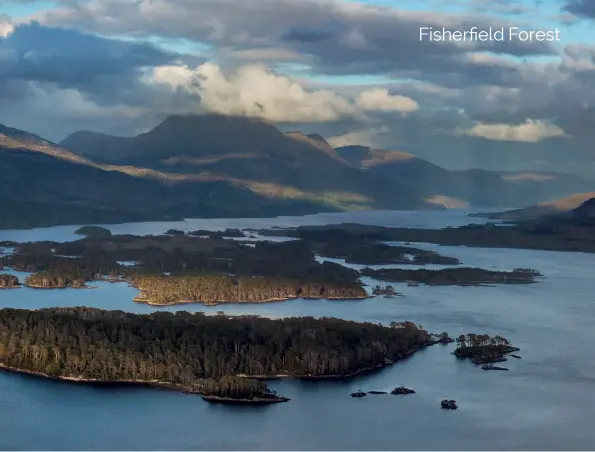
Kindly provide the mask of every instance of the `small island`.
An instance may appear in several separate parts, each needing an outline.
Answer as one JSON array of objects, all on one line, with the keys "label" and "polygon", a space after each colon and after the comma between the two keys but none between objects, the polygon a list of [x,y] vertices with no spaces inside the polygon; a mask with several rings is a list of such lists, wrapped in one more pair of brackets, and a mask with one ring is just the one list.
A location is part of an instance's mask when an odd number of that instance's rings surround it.
[{"label": "small island", "polygon": [[530,269],[516,269],[512,271],[495,271],[469,267],[458,267],[438,270],[418,269],[377,269],[365,268],[360,271],[363,276],[371,277],[378,280],[394,282],[401,282],[410,284],[411,282],[429,285],[472,285],[503,284],[528,284],[536,282],[536,278],[542,275],[536,270]]},{"label": "small island", "polygon": [[372,293],[375,296],[384,295],[385,298],[391,298],[400,295],[394,288],[393,286],[389,285],[383,287],[379,285],[378,285],[373,288]]},{"label": "small island", "polygon": [[81,278],[71,277],[67,274],[61,274],[49,272],[40,272],[27,276],[25,280],[25,285],[30,288],[46,289],[63,288],[83,288],[87,287],[85,283],[85,278]]},{"label": "small island", "polygon": [[441,401],[441,405],[442,409],[449,410],[456,410],[458,407],[455,400],[447,399]]},{"label": "small island", "polygon": [[110,230],[106,228],[98,226],[82,226],[73,232],[78,235],[82,235],[90,237],[108,237],[112,235]]},{"label": "small island", "polygon": [[364,392],[360,390],[357,391],[351,394],[351,397],[356,398],[361,398],[367,396],[368,393]]},{"label": "small island", "polygon": [[197,230],[189,232],[188,231],[188,235],[193,236],[205,237],[216,238],[222,238],[227,237],[234,238],[238,238],[247,237],[243,230],[237,229],[228,228],[222,231],[202,230]]},{"label": "small island", "polygon": [[415,394],[416,392],[415,390],[408,388],[404,386],[399,386],[391,391],[392,396],[393,395],[406,395]]},{"label": "small island", "polygon": [[210,403],[229,404],[268,404],[286,402],[290,400],[289,398],[277,395],[275,391],[270,390],[262,381],[235,377],[224,377],[216,381],[209,381],[205,382],[202,392],[202,399]]},{"label": "small island", "polygon": [[436,340],[438,344],[439,343],[444,345],[449,344],[455,342],[455,339],[451,338],[447,332],[442,332],[442,333],[435,335],[433,335],[434,340]]},{"label": "small island", "polygon": [[176,236],[181,236],[185,235],[185,232],[181,230],[174,229],[170,229],[165,232],[165,235]]},{"label": "small island", "polygon": [[[519,348],[512,346],[508,340],[502,336],[498,336],[491,337],[486,334],[469,334],[465,335],[461,335],[456,339],[457,347],[454,352],[455,357],[462,359],[470,359],[473,363],[478,365],[483,364],[491,364],[506,361],[505,355],[521,350]],[[488,366],[487,370],[498,370]]]},{"label": "small island", "polygon": [[10,289],[19,288],[20,286],[19,280],[16,276],[8,274],[0,274],[0,289]]}]

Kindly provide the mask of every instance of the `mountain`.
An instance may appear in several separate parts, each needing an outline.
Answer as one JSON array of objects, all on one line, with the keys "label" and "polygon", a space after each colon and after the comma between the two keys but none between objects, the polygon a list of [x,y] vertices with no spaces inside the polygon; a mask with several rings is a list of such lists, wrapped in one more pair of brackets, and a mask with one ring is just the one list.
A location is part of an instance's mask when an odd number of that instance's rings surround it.
[{"label": "mountain", "polygon": [[248,189],[261,196],[272,199],[312,202],[319,205],[321,209],[342,210],[365,209],[416,209],[434,207],[415,186],[396,179],[380,179],[349,164],[319,136],[308,136],[298,132],[282,133],[274,124],[260,119],[212,114],[204,115],[171,116],[148,132],[132,138],[122,138],[84,132],[75,134],[62,141],[61,145],[83,156],[101,156],[104,163],[119,167],[142,168],[169,180],[184,181],[226,181]]},{"label": "mountain", "polygon": [[[185,217],[216,217],[269,216],[311,213],[325,209],[316,203],[300,200],[271,199],[257,194],[245,187],[226,181],[211,180],[171,181],[165,175],[141,168],[115,166],[96,163],[59,146],[23,131],[2,126],[1,130],[11,135],[0,134],[0,228],[20,228],[66,224],[97,223],[112,223],[130,221],[181,219]],[[326,205],[326,212],[334,210]]]},{"label": "mountain", "polygon": [[565,241],[569,246],[576,247],[576,251],[583,251],[585,245],[592,244],[595,230],[595,198],[592,197],[584,201],[577,207],[565,212],[546,215],[538,218],[520,221],[515,225],[515,227],[532,234],[539,234],[546,237],[551,237],[552,240],[561,239]]},{"label": "mountain", "polygon": [[454,198],[476,206],[485,206],[506,205],[511,198],[511,186],[498,175],[484,170],[451,171],[419,158],[412,154],[396,151],[376,149],[364,146],[345,146],[336,149],[338,155],[348,161],[353,165],[361,168],[378,178],[397,178],[406,183],[414,184],[426,194]]},{"label": "mountain", "polygon": [[126,138],[116,137],[106,134],[89,131],[76,131],[64,140],[60,142],[60,146],[73,150],[78,154],[98,162],[109,162],[117,159],[121,151],[119,145],[127,140]]},{"label": "mountain", "polygon": [[398,151],[376,149],[364,146],[346,146],[335,149],[338,155],[355,167],[359,167],[378,178],[388,179],[397,178],[404,183],[413,184],[425,194],[437,198],[444,197],[480,207],[523,206],[581,191],[595,190],[595,181],[575,175],[537,172],[533,173],[503,173],[478,169],[451,171],[419,158],[412,154]]},{"label": "mountain", "polygon": [[572,215],[576,218],[583,219],[595,220],[595,194],[593,197],[587,200],[578,207],[572,211]]},{"label": "mountain", "polygon": [[515,191],[524,194],[525,198],[531,198],[536,199],[541,198],[541,202],[569,196],[570,195],[595,191],[595,181],[576,174],[561,173],[550,171],[520,171],[518,172],[502,172],[498,173],[504,180],[513,186]]},{"label": "mountain", "polygon": [[595,197],[595,192],[589,192],[587,193],[581,193],[544,202],[524,208],[486,214],[481,215],[493,219],[506,220],[513,221],[517,221],[537,219],[546,216],[568,213],[577,208],[587,201]]},{"label": "mountain", "polygon": [[5,140],[10,139],[14,142],[20,145],[33,145],[46,146],[54,143],[47,141],[36,135],[17,129],[13,128],[0,124],[0,140]]}]

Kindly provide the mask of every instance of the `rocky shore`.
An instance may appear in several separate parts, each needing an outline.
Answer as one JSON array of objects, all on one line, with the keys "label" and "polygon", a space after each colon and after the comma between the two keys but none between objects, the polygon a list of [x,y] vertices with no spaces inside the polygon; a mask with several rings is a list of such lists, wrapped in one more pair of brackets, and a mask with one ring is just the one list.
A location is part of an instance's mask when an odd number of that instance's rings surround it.
[{"label": "rocky shore", "polygon": [[275,396],[264,398],[240,398],[224,397],[208,395],[203,395],[202,398],[204,400],[211,403],[225,404],[254,405],[263,405],[270,404],[287,402],[291,400],[290,398],[279,396]]}]

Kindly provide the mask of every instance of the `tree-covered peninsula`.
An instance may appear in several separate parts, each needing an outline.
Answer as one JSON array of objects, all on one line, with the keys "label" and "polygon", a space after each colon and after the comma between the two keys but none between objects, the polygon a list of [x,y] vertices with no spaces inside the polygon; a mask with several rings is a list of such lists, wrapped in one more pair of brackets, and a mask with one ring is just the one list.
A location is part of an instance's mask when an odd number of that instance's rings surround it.
[{"label": "tree-covered peninsula", "polygon": [[430,243],[448,246],[458,246],[498,248],[534,249],[541,250],[595,253],[595,243],[592,239],[595,223],[589,215],[589,205],[587,201],[584,205],[570,213],[552,217],[548,216],[535,220],[521,221],[515,224],[499,225],[494,223],[478,224],[470,224],[458,227],[449,227],[442,229],[430,229],[378,226],[349,223],[321,226],[301,226],[297,228],[260,230],[255,231],[262,235],[297,237],[326,237],[323,241],[328,241],[330,237],[340,234],[348,236],[353,240],[364,240],[381,242]]},{"label": "tree-covered peninsula", "polygon": [[362,275],[374,278],[379,280],[393,282],[409,282],[420,283],[430,285],[472,285],[495,284],[527,284],[535,282],[537,277],[541,276],[537,270],[520,268],[512,271],[497,271],[468,267],[458,267],[437,270],[421,269],[376,269],[366,268],[361,271]]},{"label": "tree-covered peninsula", "polygon": [[278,397],[263,383],[255,384],[250,377],[258,378],[281,376],[316,378],[345,378],[385,366],[435,342],[435,338],[409,321],[388,327],[370,323],[359,323],[331,318],[315,319],[310,317],[275,320],[251,316],[238,317],[214,316],[184,312],[141,315],[88,308],[53,308],[40,310],[0,309],[0,364],[7,369],[49,377],[77,381],[142,383],[179,389],[221,399],[261,401]]}]

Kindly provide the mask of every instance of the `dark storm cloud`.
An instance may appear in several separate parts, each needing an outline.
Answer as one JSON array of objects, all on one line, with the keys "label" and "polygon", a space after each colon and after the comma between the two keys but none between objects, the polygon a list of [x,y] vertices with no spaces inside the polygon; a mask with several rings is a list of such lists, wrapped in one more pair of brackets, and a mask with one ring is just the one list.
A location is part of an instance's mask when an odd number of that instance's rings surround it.
[{"label": "dark storm cloud", "polygon": [[[153,67],[175,63],[184,57],[163,50],[147,43],[105,38],[71,29],[53,28],[34,23],[16,25],[4,38],[0,37],[0,122],[6,122],[27,129],[37,130],[51,139],[60,139],[73,131],[74,124],[91,124],[100,122],[112,130],[112,124],[126,124],[130,126],[146,124],[147,119],[196,108],[197,98],[186,91],[143,83],[141,77],[145,70]],[[190,58],[193,63],[197,63],[197,58]]]},{"label": "dark storm cloud", "polygon": [[179,0],[174,3],[163,0],[156,0],[148,4],[131,2],[126,0],[94,0],[90,2],[78,2],[76,6],[42,14],[38,18],[49,24],[69,26],[109,34],[133,34],[137,36],[163,36],[190,39],[236,50],[247,50],[265,47],[280,47],[311,57],[313,69],[323,74],[378,74],[414,70],[442,72],[450,73],[468,52],[488,52],[514,56],[555,55],[556,49],[548,43],[535,41],[444,43],[420,41],[420,27],[429,26],[454,30],[464,30],[476,26],[482,29],[511,25],[507,20],[473,15],[452,15],[441,13],[401,12],[391,9],[359,4],[309,0],[298,1],[290,0],[203,0],[199,2],[191,0]]},{"label": "dark storm cloud", "polygon": [[566,0],[566,3],[563,9],[568,12],[577,16],[588,18],[595,18],[595,1],[591,0]]},{"label": "dark storm cloud", "polygon": [[175,56],[167,53],[149,44],[127,42],[102,38],[72,30],[45,27],[37,23],[16,26],[13,32],[0,41],[0,51],[10,55],[10,59],[6,58],[0,76],[5,79],[21,80],[56,83],[62,86],[79,88],[92,87],[95,81],[102,78],[117,78],[134,76],[139,68],[165,64],[174,60]]}]

